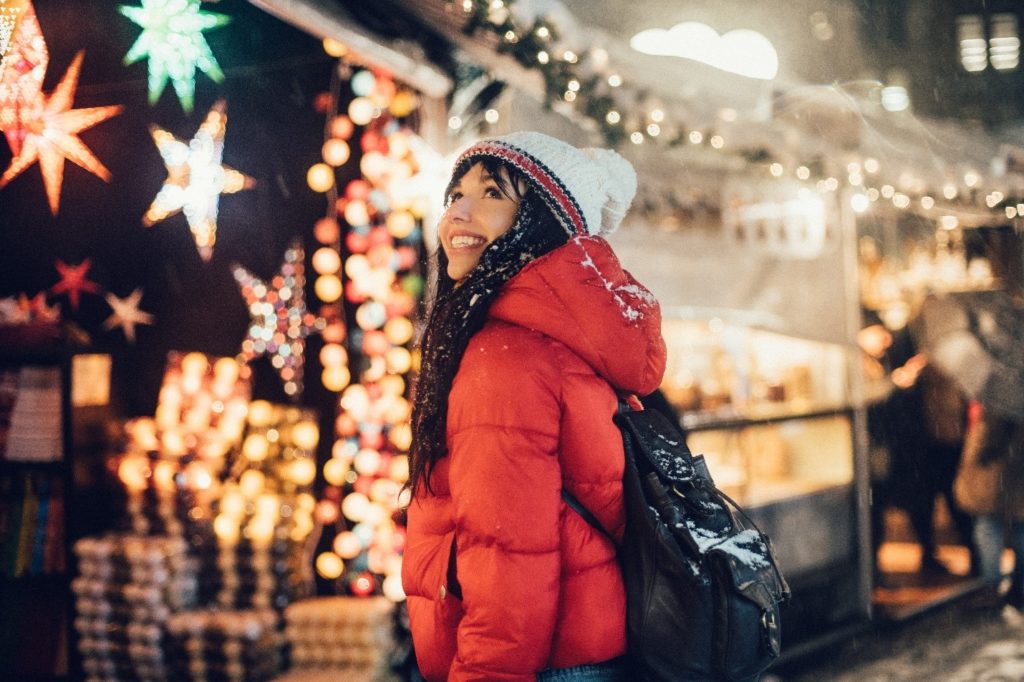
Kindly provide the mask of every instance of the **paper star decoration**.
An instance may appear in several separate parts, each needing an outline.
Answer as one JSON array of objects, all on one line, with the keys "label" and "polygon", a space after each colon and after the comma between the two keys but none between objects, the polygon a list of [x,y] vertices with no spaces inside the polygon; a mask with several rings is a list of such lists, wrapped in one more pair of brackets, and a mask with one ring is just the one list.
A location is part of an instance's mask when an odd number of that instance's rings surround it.
[{"label": "paper star decoration", "polygon": [[103,329],[110,330],[118,326],[123,329],[126,339],[131,343],[135,343],[135,326],[139,324],[152,325],[154,319],[153,315],[138,309],[143,293],[142,288],[136,288],[130,295],[122,299],[111,293],[105,295],[106,300],[113,310],[113,314],[103,323]]},{"label": "paper star decoration", "polygon": [[29,0],[0,0],[0,75],[3,71],[7,55],[13,41],[13,37],[17,29],[18,22]]},{"label": "paper star decoration", "polygon": [[134,63],[148,56],[149,62],[148,87],[150,104],[155,105],[170,80],[184,110],[190,114],[194,108],[195,72],[198,68],[216,82],[221,82],[224,76],[202,32],[227,24],[232,20],[228,16],[200,11],[200,0],[142,0],[142,7],[120,5],[119,11],[144,30],[124,58],[125,65]]},{"label": "paper star decoration", "polygon": [[22,118],[26,131],[23,146],[0,178],[0,190],[38,159],[51,212],[56,215],[59,209],[59,198],[66,158],[106,181],[110,181],[110,173],[76,135],[119,113],[123,108],[119,105],[72,110],[71,107],[84,53],[80,51],[51,95],[47,98],[41,92],[36,94],[40,107],[31,107],[29,119]]},{"label": "paper star decoration", "polygon": [[[19,154],[26,134],[26,122],[38,117],[43,101],[39,96],[48,62],[48,51],[32,3],[25,1],[19,18],[14,26],[6,56],[0,60],[0,129],[4,132],[13,155]],[[0,22],[3,21],[4,1],[0,0]]]},{"label": "paper star decoration", "polygon": [[67,293],[72,309],[78,311],[80,296],[82,292],[100,294],[100,285],[87,279],[87,274],[91,266],[91,259],[86,259],[77,265],[69,265],[58,259],[54,264],[62,279],[49,290],[54,296]]},{"label": "paper star decoration", "polygon": [[178,140],[170,133],[156,126],[151,126],[151,133],[168,171],[168,177],[143,218],[143,224],[148,227],[180,211],[184,212],[202,258],[207,261],[211,258],[216,236],[216,225],[220,195],[233,193],[252,187],[255,183],[253,179],[221,163],[226,125],[225,103],[221,101],[215,104],[192,140],[188,143]]},{"label": "paper star decoration", "polygon": [[235,266],[233,271],[249,310],[251,321],[247,336],[243,343],[239,359],[246,362],[262,355],[270,356],[271,363],[279,373],[284,384],[284,391],[290,396],[301,395],[303,372],[305,338],[316,330],[323,329],[324,322],[307,311],[304,300],[304,254],[300,245],[296,243],[286,250],[284,262],[279,272],[268,285],[241,266]]}]

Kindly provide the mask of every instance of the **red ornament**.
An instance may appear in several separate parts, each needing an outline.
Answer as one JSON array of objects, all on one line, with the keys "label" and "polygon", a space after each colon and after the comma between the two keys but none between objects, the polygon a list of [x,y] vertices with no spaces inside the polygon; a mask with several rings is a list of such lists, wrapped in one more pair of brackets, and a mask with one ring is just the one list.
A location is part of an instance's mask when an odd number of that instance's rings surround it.
[{"label": "red ornament", "polygon": [[372,188],[367,181],[360,179],[356,179],[349,182],[345,191],[345,197],[350,200],[367,200],[370,194]]},{"label": "red ornament", "polygon": [[98,284],[87,279],[87,274],[91,266],[91,260],[87,258],[77,265],[69,265],[58,259],[55,263],[55,267],[60,274],[61,278],[49,291],[55,295],[66,293],[73,310],[77,311],[79,306],[81,292],[99,294],[101,289]]}]

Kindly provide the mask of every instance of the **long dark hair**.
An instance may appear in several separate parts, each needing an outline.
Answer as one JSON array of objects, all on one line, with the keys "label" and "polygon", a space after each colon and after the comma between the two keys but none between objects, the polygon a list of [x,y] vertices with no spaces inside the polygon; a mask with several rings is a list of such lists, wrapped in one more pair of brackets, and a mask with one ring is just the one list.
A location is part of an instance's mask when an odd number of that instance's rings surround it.
[{"label": "long dark hair", "polygon": [[430,475],[436,462],[448,454],[446,432],[449,393],[463,354],[471,337],[483,327],[490,307],[506,283],[529,262],[568,242],[569,236],[537,193],[530,188],[526,177],[517,169],[491,157],[471,157],[458,166],[453,173],[446,195],[469,169],[479,162],[495,180],[504,194],[520,201],[512,227],[485,249],[478,264],[463,280],[457,282],[447,275],[447,258],[440,245],[436,253],[437,288],[421,345],[421,362],[413,399],[409,489],[414,497],[422,483],[430,491]]}]

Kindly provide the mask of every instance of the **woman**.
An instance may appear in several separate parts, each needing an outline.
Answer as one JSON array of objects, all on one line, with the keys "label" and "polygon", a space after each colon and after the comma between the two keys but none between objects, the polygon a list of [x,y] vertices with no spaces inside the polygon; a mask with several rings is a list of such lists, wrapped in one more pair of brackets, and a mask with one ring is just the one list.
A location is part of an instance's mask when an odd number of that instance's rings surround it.
[{"label": "woman", "polygon": [[602,235],[615,230],[634,196],[637,178],[628,162],[609,150],[581,150],[540,133],[518,133],[474,144],[459,157],[447,193],[447,207],[439,225],[439,281],[422,346],[422,364],[414,399],[411,492],[403,576],[418,663],[426,680],[626,680],[622,658],[626,651],[624,590],[613,544],[561,501],[562,488],[574,495],[614,537],[620,538],[624,523],[621,479],[624,465],[621,436],[613,421],[618,393],[648,394],[659,385],[666,364],[658,303],[622,269]]}]

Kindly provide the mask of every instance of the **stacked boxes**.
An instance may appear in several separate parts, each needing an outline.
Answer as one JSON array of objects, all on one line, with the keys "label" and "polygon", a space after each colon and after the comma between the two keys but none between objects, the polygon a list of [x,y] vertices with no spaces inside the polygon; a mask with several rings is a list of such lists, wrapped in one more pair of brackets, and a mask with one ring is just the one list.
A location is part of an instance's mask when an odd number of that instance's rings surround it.
[{"label": "stacked boxes", "polygon": [[308,599],[293,603],[285,611],[286,631],[291,647],[291,660],[294,671],[334,670],[337,674],[337,678],[382,681],[394,679],[389,669],[389,658],[396,648],[395,633],[395,606],[385,597],[360,598],[339,596]]},{"label": "stacked boxes", "polygon": [[282,636],[277,628],[278,616],[272,609],[228,611],[205,610],[174,614],[167,620],[167,649],[171,680],[191,680],[195,682],[259,682],[272,679],[281,667]]}]

